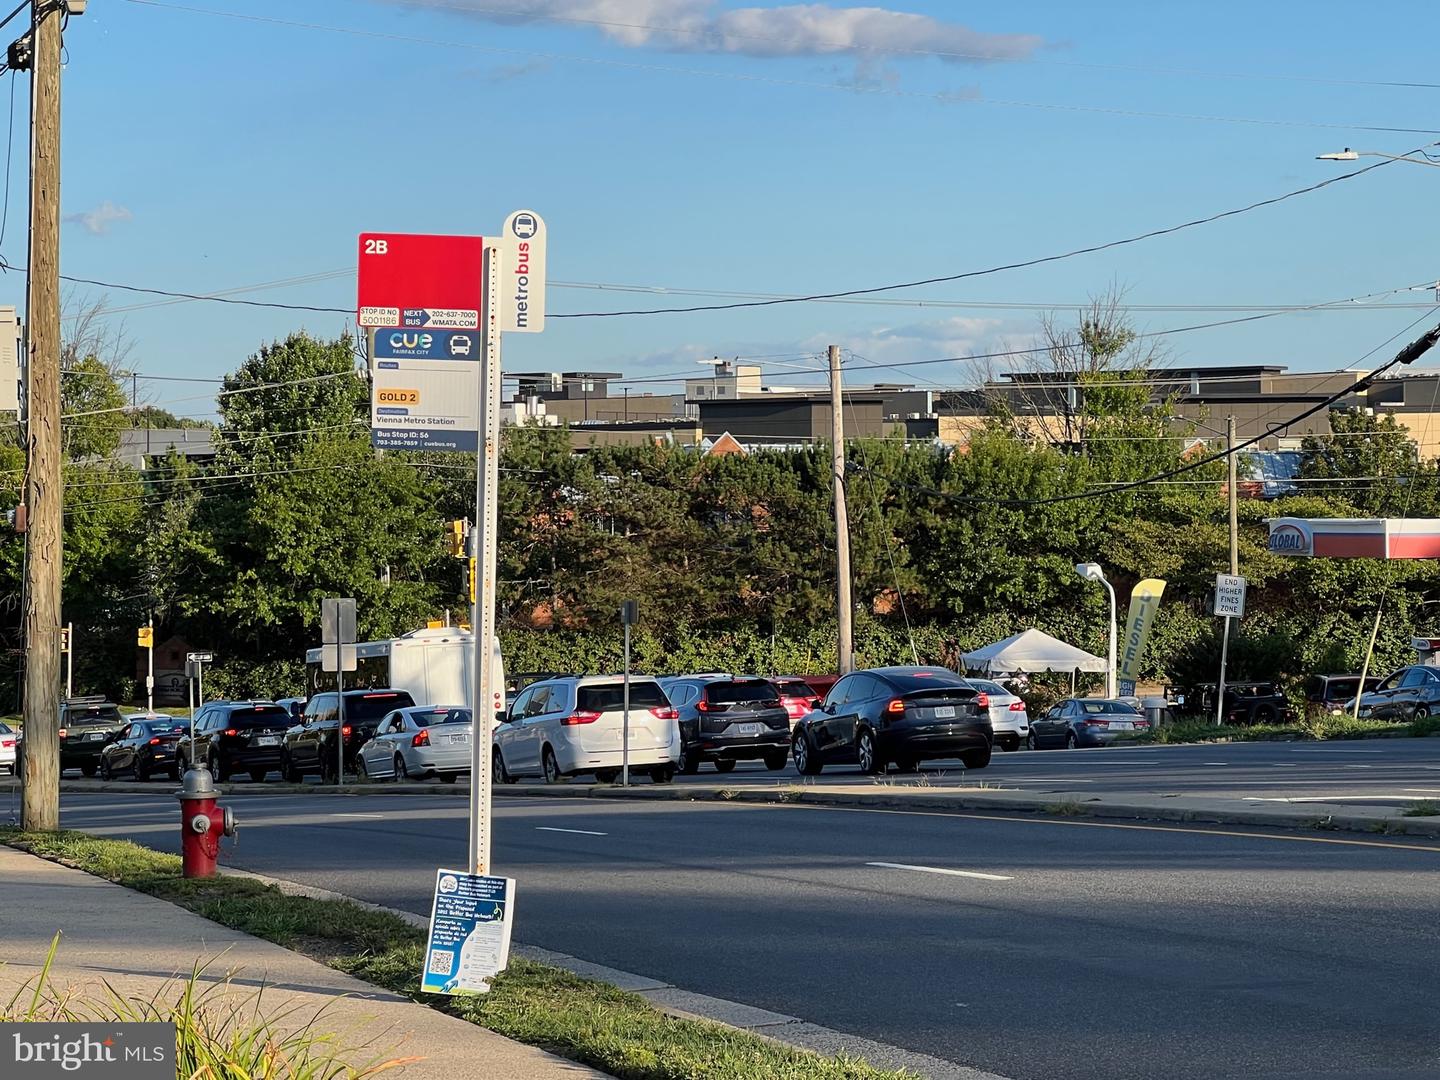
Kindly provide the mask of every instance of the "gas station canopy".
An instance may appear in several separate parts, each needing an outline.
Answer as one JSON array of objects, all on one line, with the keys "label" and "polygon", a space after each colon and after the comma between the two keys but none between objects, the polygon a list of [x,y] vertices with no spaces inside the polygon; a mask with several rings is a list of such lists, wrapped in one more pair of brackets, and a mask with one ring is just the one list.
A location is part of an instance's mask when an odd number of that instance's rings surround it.
[{"label": "gas station canopy", "polygon": [[1404,559],[1440,558],[1440,519],[1360,519],[1356,518],[1310,519],[1285,517],[1267,520],[1269,531],[1268,548],[1272,553],[1301,557]]}]

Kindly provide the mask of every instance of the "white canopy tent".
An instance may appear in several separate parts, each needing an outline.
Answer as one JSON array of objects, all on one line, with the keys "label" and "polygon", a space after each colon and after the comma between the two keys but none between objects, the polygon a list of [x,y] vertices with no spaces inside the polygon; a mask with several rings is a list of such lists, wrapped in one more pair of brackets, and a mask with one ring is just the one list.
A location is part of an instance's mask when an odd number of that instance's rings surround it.
[{"label": "white canopy tent", "polygon": [[1010,637],[965,654],[961,658],[967,670],[999,675],[1018,672],[1105,672],[1109,669],[1107,660],[1068,644],[1037,629],[1031,628]]}]

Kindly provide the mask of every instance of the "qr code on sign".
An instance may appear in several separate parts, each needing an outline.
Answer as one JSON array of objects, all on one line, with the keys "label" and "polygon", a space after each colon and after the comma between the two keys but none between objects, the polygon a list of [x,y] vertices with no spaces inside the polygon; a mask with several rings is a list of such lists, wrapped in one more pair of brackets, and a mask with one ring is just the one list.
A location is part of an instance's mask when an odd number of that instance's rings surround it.
[{"label": "qr code on sign", "polygon": [[434,950],[429,953],[428,974],[447,976],[453,973],[454,954],[448,951]]}]

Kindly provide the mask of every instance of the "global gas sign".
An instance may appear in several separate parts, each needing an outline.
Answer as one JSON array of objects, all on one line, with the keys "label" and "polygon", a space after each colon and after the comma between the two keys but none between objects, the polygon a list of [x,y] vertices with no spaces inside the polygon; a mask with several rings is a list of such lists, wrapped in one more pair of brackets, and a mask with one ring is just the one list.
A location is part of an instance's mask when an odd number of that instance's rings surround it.
[{"label": "global gas sign", "polygon": [[1279,519],[1270,523],[1270,531],[1267,548],[1273,553],[1284,555],[1308,557],[1313,555],[1313,534],[1308,526],[1294,520]]}]

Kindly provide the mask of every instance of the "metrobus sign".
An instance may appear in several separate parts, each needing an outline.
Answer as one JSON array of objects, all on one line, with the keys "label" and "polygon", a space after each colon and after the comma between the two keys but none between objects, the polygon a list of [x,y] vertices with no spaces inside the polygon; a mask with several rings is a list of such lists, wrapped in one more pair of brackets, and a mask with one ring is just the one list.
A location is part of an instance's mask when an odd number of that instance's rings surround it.
[{"label": "metrobus sign", "polygon": [[483,237],[418,234],[362,233],[359,237],[357,306],[357,323],[363,327],[403,327],[478,330],[483,301],[484,245]]}]

